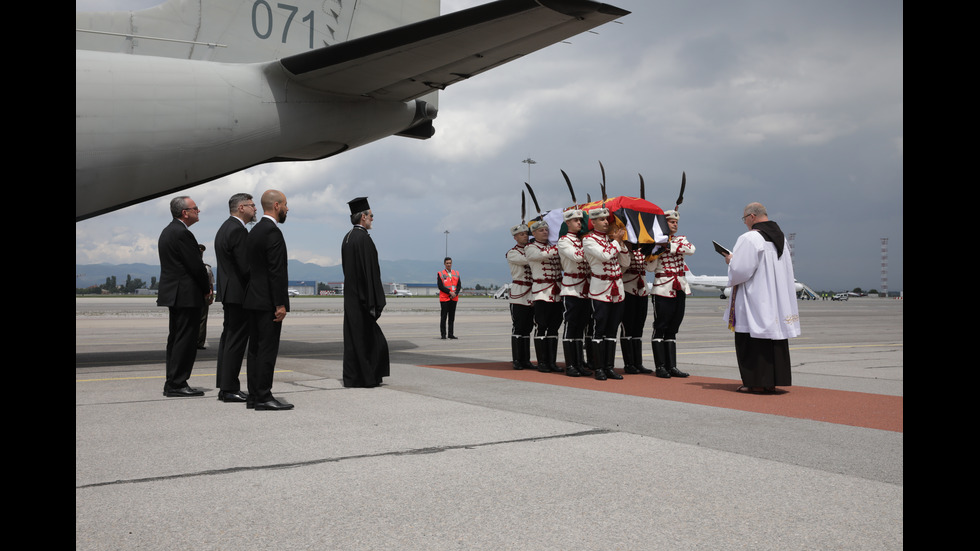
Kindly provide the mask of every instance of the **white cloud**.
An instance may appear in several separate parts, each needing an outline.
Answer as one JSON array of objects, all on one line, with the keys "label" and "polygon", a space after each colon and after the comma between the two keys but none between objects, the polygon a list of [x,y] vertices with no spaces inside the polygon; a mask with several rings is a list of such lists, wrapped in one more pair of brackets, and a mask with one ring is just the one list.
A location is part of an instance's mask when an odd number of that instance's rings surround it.
[{"label": "white cloud", "polygon": [[[441,258],[448,228],[451,254],[459,258],[499,258],[512,242],[506,230],[519,217],[520,195],[529,167],[520,161],[532,156],[531,181],[545,209],[570,201],[558,169],[567,170],[579,195],[598,195],[599,159],[604,163],[613,194],[636,194],[639,172],[645,177],[648,196],[664,203],[675,199],[682,170],[689,175],[682,230],[702,249],[712,239],[731,243],[742,228],[736,221],[744,203],[758,199],[779,213],[784,230],[797,232],[799,276],[820,287],[877,286],[879,259],[864,252],[877,249],[880,237],[891,237],[891,285],[894,290],[901,282],[903,148],[903,54],[902,5],[889,1],[804,3],[756,0],[735,3],[710,0],[670,3],[610,1],[633,12],[619,24],[610,24],[448,88],[441,95],[435,137],[424,141],[393,137],[317,162],[264,165],[188,190],[203,208],[202,221],[191,229],[203,243],[212,241],[231,193],[278,188],[287,193],[291,211],[285,230],[291,258],[326,265],[336,263],[340,240],[348,226],[346,201],[368,195],[378,216],[372,233],[383,259]],[[76,262],[156,262],[155,237],[169,220],[166,197],[76,224]],[[707,253],[693,256],[690,263],[697,273],[719,273],[718,259]],[[480,0],[443,0],[443,13],[485,3]],[[861,198],[850,205],[840,202],[844,195]],[[854,244],[842,252],[839,242]]]}]

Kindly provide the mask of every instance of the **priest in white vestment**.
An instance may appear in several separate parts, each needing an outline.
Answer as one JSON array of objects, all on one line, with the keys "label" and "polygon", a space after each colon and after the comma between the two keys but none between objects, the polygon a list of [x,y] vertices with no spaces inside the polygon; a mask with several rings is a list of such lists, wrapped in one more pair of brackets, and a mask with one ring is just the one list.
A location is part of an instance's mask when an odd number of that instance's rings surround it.
[{"label": "priest in white vestment", "polygon": [[727,256],[729,285],[733,289],[724,316],[735,335],[736,356],[743,385],[738,391],[757,393],[774,391],[776,386],[791,386],[790,358],[787,339],[799,336],[801,332],[796,294],[794,273],[788,244],[779,226],[768,218],[764,205],[752,203],[745,208],[742,219],[749,231],[740,236],[731,253]]}]

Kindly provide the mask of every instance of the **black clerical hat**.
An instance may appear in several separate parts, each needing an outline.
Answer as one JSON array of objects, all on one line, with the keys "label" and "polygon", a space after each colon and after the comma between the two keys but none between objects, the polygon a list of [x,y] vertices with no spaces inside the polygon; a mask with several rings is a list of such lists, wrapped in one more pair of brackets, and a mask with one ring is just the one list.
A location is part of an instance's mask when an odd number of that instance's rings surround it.
[{"label": "black clerical hat", "polygon": [[348,203],[350,207],[351,214],[354,214],[370,210],[370,206],[366,197],[359,197],[352,200]]}]

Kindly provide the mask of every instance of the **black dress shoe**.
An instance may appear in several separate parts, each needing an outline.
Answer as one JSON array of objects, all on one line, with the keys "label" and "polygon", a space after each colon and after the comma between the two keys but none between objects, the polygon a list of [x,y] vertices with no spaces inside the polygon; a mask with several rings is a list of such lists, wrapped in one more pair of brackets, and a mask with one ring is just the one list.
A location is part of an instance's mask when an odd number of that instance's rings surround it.
[{"label": "black dress shoe", "polygon": [[450,335],[448,338],[453,340],[457,340],[457,337],[455,336]]},{"label": "black dress shoe", "polygon": [[272,397],[269,401],[263,402],[256,402],[253,408],[257,411],[262,410],[287,410],[291,409],[295,406],[289,403],[280,401]]},{"label": "black dress shoe", "polygon": [[243,403],[248,401],[248,395],[241,391],[227,392],[223,391],[219,391],[218,396],[218,400],[223,402],[230,403]]},{"label": "black dress shoe", "polygon": [[166,397],[189,397],[202,396],[204,395],[204,391],[187,386],[185,387],[175,389],[173,388],[164,388],[163,395]]}]

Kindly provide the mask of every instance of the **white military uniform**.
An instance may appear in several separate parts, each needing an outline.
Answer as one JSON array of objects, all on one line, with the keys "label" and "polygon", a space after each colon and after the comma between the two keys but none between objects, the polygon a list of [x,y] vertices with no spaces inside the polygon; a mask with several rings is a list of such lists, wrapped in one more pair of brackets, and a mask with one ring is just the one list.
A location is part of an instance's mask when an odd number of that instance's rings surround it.
[{"label": "white military uniform", "polygon": [[628,252],[630,256],[630,263],[623,275],[623,283],[625,292],[632,295],[643,297],[649,296],[646,286],[645,276],[647,264],[643,252],[638,248]]},{"label": "white military uniform", "polygon": [[531,268],[532,278],[531,297],[534,310],[535,330],[534,345],[538,364],[537,369],[542,372],[561,371],[556,362],[558,345],[558,331],[562,323],[561,282],[561,264],[557,247],[546,242],[542,243],[535,242],[528,243],[525,252]]},{"label": "white military uniform", "polygon": [[561,264],[557,247],[544,243],[539,243],[535,241],[528,244],[525,248],[525,254],[530,266],[532,278],[531,301],[560,302],[561,280]]},{"label": "white military uniform", "polygon": [[645,278],[647,264],[644,253],[638,247],[629,251],[630,263],[623,275],[623,282],[625,293],[624,308],[621,325],[620,343],[624,364],[624,372],[629,374],[650,373],[653,372],[643,367],[642,354],[642,335],[649,307],[646,298],[648,294]]},{"label": "white military uniform", "polygon": [[588,290],[588,296],[594,300],[617,303],[623,301],[623,295],[625,291],[623,284],[623,268],[629,266],[630,260],[626,246],[608,239],[607,234],[594,231],[585,236],[582,241],[584,253],[590,267],[590,278]]},{"label": "white military uniform", "polygon": [[507,252],[506,256],[512,277],[510,292],[510,303],[527,306],[531,306],[531,295],[532,277],[530,265],[525,253],[526,246],[516,245]]},{"label": "white military uniform", "polygon": [[[678,370],[676,360],[676,335],[684,318],[686,307],[686,296],[692,293],[685,276],[685,256],[694,254],[695,248],[683,235],[670,235],[664,251],[656,258],[647,263],[646,269],[653,274],[652,289],[654,308],[653,336],[651,341],[656,368],[656,375],[663,378],[678,377],[687,377],[688,373]],[[676,216],[676,211],[670,211],[671,215]]]},{"label": "white military uniform", "polygon": [[588,286],[591,272],[588,262],[586,261],[581,238],[571,233],[567,233],[558,240],[557,247],[563,272],[560,295],[583,298],[587,298]]},{"label": "white military uniform", "polygon": [[678,290],[689,296],[692,292],[685,276],[685,265],[684,256],[694,254],[696,248],[683,236],[675,235],[670,237],[669,248],[662,253],[656,258],[647,263],[646,270],[653,273],[652,293],[658,296],[675,297]]},{"label": "white military uniform", "polygon": [[595,378],[602,381],[607,378],[622,379],[613,369],[615,354],[616,337],[622,316],[625,292],[622,276],[623,268],[629,266],[630,256],[624,244],[609,240],[607,234],[594,231],[583,237],[583,249],[591,271],[588,294],[593,302],[593,336],[591,344],[596,361]]},{"label": "white military uniform", "polygon": [[[509,295],[510,308],[512,319],[512,330],[511,343],[513,368],[520,370],[533,367],[530,361],[530,335],[533,328],[533,310],[531,298],[531,290],[532,280],[531,269],[525,253],[526,245],[517,244],[507,252],[506,256],[511,273],[512,279]],[[516,232],[527,232],[527,227],[523,225],[512,227],[512,236]]]},{"label": "white military uniform", "polygon": [[[591,273],[589,265],[585,258],[581,237],[572,233],[567,233],[559,238],[557,245],[563,269],[563,276],[561,293],[564,305],[564,331],[562,339],[563,349],[566,361],[566,375],[575,377],[581,375],[593,375],[585,360],[585,338],[591,318],[591,302],[588,296],[588,286]],[[581,211],[576,211],[577,217],[581,219]]]}]

